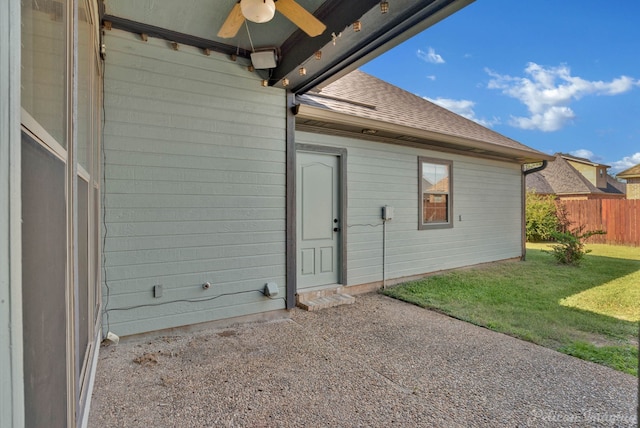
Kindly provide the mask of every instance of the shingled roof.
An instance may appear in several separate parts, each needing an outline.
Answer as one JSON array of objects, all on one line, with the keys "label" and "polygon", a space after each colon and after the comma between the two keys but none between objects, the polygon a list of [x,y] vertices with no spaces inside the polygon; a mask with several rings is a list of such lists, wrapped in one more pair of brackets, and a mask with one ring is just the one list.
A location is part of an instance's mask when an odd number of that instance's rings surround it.
[{"label": "shingled roof", "polygon": [[[624,183],[620,183],[612,177],[607,174],[607,188],[599,188],[595,186],[582,174],[568,162],[566,158],[573,159],[577,159],[560,153],[556,153],[554,161],[548,163],[547,167],[541,171],[530,174],[526,178],[526,188],[542,194],[573,195],[608,195],[623,196],[625,193]],[[596,166],[601,164],[592,163]]]},{"label": "shingled roof", "polygon": [[[505,158],[523,163],[534,162],[552,158],[547,155],[487,128],[422,98],[361,71],[357,69],[320,90],[309,92],[297,98],[302,107],[296,120],[298,126],[306,126],[338,129],[354,132],[375,133],[376,137],[446,147],[453,149],[471,151],[477,154]],[[354,126],[349,128],[349,122]]]},{"label": "shingled roof", "polygon": [[617,177],[625,179],[630,178],[635,178],[640,177],[640,164],[638,164],[621,172],[617,174]]}]

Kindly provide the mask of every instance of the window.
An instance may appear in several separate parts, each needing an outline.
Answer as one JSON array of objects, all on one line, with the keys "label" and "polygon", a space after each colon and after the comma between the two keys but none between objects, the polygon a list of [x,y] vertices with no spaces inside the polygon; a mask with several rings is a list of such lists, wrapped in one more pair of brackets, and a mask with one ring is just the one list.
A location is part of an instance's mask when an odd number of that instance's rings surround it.
[{"label": "window", "polygon": [[454,227],[451,220],[452,212],[452,187],[453,183],[452,170],[452,162],[445,160],[421,157],[418,159],[419,169],[419,229],[446,228]]},{"label": "window", "polygon": [[[22,33],[21,68],[21,104],[26,111],[56,142],[66,149],[67,145],[66,135],[68,123],[66,99],[68,87],[68,43],[67,32],[69,28],[67,2],[49,0],[37,1],[28,1],[22,0],[21,5]],[[43,140],[48,138],[39,135]]]}]

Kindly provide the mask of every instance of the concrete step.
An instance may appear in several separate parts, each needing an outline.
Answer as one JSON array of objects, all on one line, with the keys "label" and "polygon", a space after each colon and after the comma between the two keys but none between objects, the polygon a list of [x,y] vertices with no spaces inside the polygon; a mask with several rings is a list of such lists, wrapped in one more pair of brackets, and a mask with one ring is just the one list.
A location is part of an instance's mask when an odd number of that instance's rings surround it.
[{"label": "concrete step", "polygon": [[314,311],[331,307],[348,304],[352,304],[355,302],[355,298],[350,295],[341,293],[329,294],[331,295],[319,296],[308,299],[298,299],[297,306],[308,311]]}]

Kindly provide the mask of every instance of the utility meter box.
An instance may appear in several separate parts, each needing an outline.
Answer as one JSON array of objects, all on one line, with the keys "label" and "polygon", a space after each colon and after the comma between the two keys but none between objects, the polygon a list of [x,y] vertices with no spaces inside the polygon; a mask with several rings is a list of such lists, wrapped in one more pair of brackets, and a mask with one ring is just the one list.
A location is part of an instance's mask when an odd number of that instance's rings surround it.
[{"label": "utility meter box", "polygon": [[386,221],[392,220],[392,219],[394,215],[394,207],[386,205],[382,207],[382,219]]}]

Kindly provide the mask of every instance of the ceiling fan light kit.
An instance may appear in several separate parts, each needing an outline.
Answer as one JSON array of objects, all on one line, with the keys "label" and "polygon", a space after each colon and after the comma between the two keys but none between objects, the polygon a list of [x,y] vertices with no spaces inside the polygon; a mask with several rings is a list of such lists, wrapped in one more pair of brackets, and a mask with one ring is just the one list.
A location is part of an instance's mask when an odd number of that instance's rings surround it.
[{"label": "ceiling fan light kit", "polygon": [[275,4],[273,0],[241,0],[240,5],[243,17],[248,20],[257,23],[262,23],[269,22],[274,16],[276,9]]},{"label": "ceiling fan light kit", "polygon": [[276,10],[309,36],[314,37],[318,36],[326,30],[326,26],[311,13],[298,4],[295,0],[280,0],[276,3],[272,0],[241,0],[234,5],[217,34],[220,38],[231,38],[235,37],[245,21],[248,20],[257,23],[265,23],[270,21],[274,16]]}]

